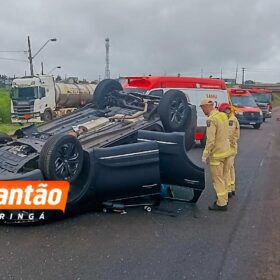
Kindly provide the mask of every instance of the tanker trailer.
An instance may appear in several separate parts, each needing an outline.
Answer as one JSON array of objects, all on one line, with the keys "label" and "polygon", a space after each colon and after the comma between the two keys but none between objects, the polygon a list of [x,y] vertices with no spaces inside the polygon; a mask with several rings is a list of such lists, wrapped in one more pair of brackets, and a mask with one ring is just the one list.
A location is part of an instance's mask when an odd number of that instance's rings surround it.
[{"label": "tanker trailer", "polygon": [[38,75],[38,76],[18,78],[13,80],[11,95],[11,121],[14,123],[26,123],[24,122],[35,123],[45,121],[49,121],[58,116],[61,116],[74,111],[77,108],[79,108],[91,102],[96,85],[94,84],[71,84],[59,82],[60,83],[55,83],[53,76],[45,75]]},{"label": "tanker trailer", "polygon": [[95,84],[69,84],[58,82],[60,83],[55,83],[55,91],[56,97],[55,95],[56,103],[56,109],[55,113],[59,116],[72,112],[77,108],[78,108],[82,107],[91,102],[93,93],[96,86]]}]

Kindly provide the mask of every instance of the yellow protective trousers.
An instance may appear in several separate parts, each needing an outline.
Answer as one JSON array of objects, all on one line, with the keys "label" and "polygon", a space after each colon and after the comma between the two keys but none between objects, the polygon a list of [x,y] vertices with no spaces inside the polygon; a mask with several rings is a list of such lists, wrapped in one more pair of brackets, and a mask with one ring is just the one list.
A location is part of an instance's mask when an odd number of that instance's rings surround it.
[{"label": "yellow protective trousers", "polygon": [[214,188],[216,192],[217,198],[217,202],[215,203],[219,206],[223,206],[227,205],[228,201],[228,188],[229,182],[230,164],[229,157],[227,158],[221,159],[213,161],[210,161],[210,171]]},{"label": "yellow protective trousers", "polygon": [[228,182],[229,186],[228,188],[229,192],[235,191],[235,168],[234,164],[235,158],[235,154],[233,157],[232,155],[229,159],[230,170],[229,175]]}]

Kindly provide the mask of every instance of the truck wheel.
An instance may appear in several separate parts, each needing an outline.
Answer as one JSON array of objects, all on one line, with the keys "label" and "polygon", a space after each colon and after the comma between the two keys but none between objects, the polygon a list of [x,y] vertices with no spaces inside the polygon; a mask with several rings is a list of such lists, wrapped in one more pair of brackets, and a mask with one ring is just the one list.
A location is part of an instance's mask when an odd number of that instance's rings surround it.
[{"label": "truck wheel", "polygon": [[12,139],[8,134],[0,132],[0,144],[6,144],[8,142],[12,141]]},{"label": "truck wheel", "polygon": [[39,159],[39,167],[43,173],[45,178],[51,180],[66,180],[70,182],[75,181],[81,172],[83,163],[83,150],[81,145],[77,138],[71,135],[65,134],[59,134],[53,136],[47,140],[41,151]]},{"label": "truck wheel", "polygon": [[47,122],[52,120],[53,118],[52,111],[50,109],[46,109],[43,114],[42,117],[43,121]]},{"label": "truck wheel", "polygon": [[158,111],[161,121],[164,127],[165,131],[170,132],[178,131],[183,133],[186,129],[186,125],[188,117],[189,111],[188,103],[186,97],[184,93],[178,90],[170,90],[165,93],[161,99],[159,104]]},{"label": "truck wheel", "polygon": [[254,129],[259,129],[261,126],[261,124],[256,124],[254,125],[253,126]]},{"label": "truck wheel", "polygon": [[111,79],[104,79],[106,80],[102,80],[97,86],[94,92],[93,97],[93,103],[97,109],[104,109],[107,105],[108,98],[111,93],[115,91],[122,91],[123,89],[121,85],[118,81]]}]

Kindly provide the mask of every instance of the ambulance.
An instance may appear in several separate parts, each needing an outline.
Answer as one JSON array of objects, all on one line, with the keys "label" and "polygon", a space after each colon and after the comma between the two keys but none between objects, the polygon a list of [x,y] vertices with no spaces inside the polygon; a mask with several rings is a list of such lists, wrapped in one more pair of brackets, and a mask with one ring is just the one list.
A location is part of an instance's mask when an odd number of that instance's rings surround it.
[{"label": "ambulance", "polygon": [[231,104],[234,112],[241,126],[242,125],[252,125],[254,129],[258,129],[260,128],[262,123],[263,123],[263,115],[262,111],[258,106],[255,101],[254,97],[251,94],[248,89],[234,88],[230,88],[228,89],[229,99]]},{"label": "ambulance", "polygon": [[199,141],[202,146],[205,146],[206,140],[206,120],[207,118],[199,106],[202,99],[207,98],[213,99],[217,108],[221,103],[228,102],[228,96],[225,82],[220,79],[189,77],[160,76],[144,76],[140,77],[122,77],[121,80],[122,85],[125,91],[133,91],[149,95],[161,96],[170,89],[176,89],[185,93],[190,103],[196,106],[197,114],[197,127],[195,135],[195,140]]}]

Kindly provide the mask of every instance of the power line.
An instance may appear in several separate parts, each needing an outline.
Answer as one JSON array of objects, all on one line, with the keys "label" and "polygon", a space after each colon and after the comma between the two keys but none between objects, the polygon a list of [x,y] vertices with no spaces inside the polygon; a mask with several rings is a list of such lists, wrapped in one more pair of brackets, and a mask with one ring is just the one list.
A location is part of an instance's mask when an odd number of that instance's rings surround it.
[{"label": "power line", "polygon": [[12,51],[0,50],[0,53],[27,53],[27,51],[16,51],[18,50]]},{"label": "power line", "polygon": [[15,61],[27,62],[27,61],[22,59],[18,59],[10,58],[0,57],[0,59],[4,60]]}]

